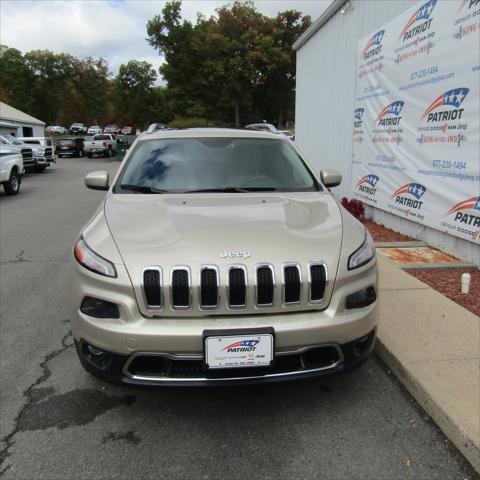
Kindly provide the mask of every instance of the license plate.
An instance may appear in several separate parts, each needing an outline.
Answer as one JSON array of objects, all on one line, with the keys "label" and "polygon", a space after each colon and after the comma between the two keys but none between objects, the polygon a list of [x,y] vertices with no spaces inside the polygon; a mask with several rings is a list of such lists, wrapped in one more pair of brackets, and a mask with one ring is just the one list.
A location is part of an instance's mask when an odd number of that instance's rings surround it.
[{"label": "license plate", "polygon": [[205,362],[210,369],[240,368],[255,367],[267,367],[271,365],[273,358],[273,345],[274,343],[272,334],[253,334],[251,335],[235,335],[213,336],[207,336],[205,340]]}]

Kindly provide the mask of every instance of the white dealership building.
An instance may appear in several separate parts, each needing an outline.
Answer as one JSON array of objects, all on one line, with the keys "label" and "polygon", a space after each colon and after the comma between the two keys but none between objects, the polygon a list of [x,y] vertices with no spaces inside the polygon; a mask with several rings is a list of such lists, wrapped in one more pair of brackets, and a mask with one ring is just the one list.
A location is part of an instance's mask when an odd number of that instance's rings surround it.
[{"label": "white dealership building", "polygon": [[45,123],[5,103],[0,102],[0,135],[13,135],[19,137],[43,137],[45,133]]},{"label": "white dealership building", "polygon": [[480,0],[334,0],[326,10],[294,44],[297,56],[296,113],[296,143],[316,169],[335,169],[343,174],[343,184],[332,191],[338,197],[356,198],[366,205],[367,212],[376,222],[428,243],[469,262],[480,265],[480,34]]}]

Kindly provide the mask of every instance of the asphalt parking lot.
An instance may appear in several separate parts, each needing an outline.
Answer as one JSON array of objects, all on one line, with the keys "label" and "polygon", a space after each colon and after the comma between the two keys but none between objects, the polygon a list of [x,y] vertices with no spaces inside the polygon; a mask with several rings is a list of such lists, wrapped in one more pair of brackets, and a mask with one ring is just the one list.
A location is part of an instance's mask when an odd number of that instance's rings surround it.
[{"label": "asphalt parking lot", "polygon": [[83,188],[83,176],[90,171],[104,168],[114,173],[120,163],[114,159],[60,159],[57,165],[43,173],[25,176],[18,197],[8,197],[0,191],[1,293],[0,314],[1,432],[2,442],[0,476],[7,479],[138,478],[284,478],[469,479],[478,478],[444,436],[377,358],[373,358],[357,371],[333,378],[252,387],[142,390],[109,385],[90,377],[79,365],[72,344],[68,298],[68,261],[74,241],[82,226],[98,207],[104,194]]}]

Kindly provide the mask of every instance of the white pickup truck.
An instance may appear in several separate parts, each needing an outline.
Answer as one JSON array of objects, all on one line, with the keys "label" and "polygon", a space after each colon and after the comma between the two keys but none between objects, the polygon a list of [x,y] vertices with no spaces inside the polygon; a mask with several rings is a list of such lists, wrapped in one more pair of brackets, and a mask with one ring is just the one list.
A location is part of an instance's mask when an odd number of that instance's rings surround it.
[{"label": "white pickup truck", "polygon": [[22,155],[18,149],[2,145],[0,148],[0,182],[3,186],[6,194],[10,195],[14,195],[18,193],[20,189],[21,179],[21,175],[24,168]]},{"label": "white pickup truck", "polygon": [[85,141],[84,146],[84,152],[86,152],[88,157],[91,158],[96,154],[101,154],[106,157],[109,157],[117,153],[117,141],[115,135],[109,134],[100,134],[98,135],[94,135],[92,141]]}]

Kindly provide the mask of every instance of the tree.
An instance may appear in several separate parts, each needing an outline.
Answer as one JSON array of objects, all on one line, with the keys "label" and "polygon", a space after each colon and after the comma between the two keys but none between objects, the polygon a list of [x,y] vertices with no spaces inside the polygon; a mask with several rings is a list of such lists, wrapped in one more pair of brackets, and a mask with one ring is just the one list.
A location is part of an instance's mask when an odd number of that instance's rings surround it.
[{"label": "tree", "polygon": [[27,65],[33,78],[30,88],[31,104],[30,114],[48,123],[55,121],[60,111],[62,105],[60,101],[68,79],[74,75],[73,56],[63,53],[57,54],[47,50],[36,50],[26,53],[24,57]]},{"label": "tree", "polygon": [[161,15],[156,16],[147,23],[148,42],[166,58],[160,70],[167,83],[167,91],[172,111],[178,115],[203,116],[221,121],[234,122],[236,126],[240,126],[242,118],[275,117],[281,122],[283,118],[292,108],[294,97],[295,69],[295,55],[291,47],[294,39],[310,25],[310,17],[302,17],[299,12],[291,11],[283,12],[273,19],[264,16],[257,11],[253,3],[236,1],[232,5],[219,8],[214,16],[207,19],[199,15],[195,25],[181,18],[181,1],[175,0],[166,4]]},{"label": "tree", "polygon": [[115,109],[118,119],[122,119],[125,124],[144,126],[152,121],[154,114],[154,106],[151,102],[154,100],[153,87],[157,75],[151,64],[145,61],[131,60],[126,64],[120,66],[118,74],[114,80],[114,99]]},{"label": "tree", "polygon": [[33,79],[33,75],[29,68],[25,59],[20,51],[16,49],[1,45],[0,48],[0,100],[18,109],[27,111],[31,110],[31,105],[32,101],[31,94],[31,90]]}]

